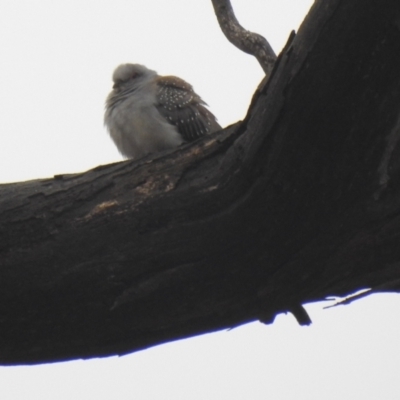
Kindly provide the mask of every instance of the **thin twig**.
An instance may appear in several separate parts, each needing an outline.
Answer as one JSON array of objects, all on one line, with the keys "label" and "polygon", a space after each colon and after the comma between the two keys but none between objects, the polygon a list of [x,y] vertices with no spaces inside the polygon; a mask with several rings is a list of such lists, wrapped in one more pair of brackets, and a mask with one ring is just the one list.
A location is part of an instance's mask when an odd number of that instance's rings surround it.
[{"label": "thin twig", "polygon": [[342,305],[347,305],[355,301],[373,294],[382,293],[398,293],[400,288],[400,279],[387,282],[380,285],[375,286],[371,288],[366,289],[361,292],[349,296],[340,301],[338,301],[334,304],[323,308],[331,308]]},{"label": "thin twig", "polygon": [[256,57],[267,76],[269,76],[272,70],[277,57],[267,40],[262,36],[244,29],[239,23],[235,16],[230,0],[212,0],[215,12],[220,26],[223,32],[229,41],[241,50]]}]

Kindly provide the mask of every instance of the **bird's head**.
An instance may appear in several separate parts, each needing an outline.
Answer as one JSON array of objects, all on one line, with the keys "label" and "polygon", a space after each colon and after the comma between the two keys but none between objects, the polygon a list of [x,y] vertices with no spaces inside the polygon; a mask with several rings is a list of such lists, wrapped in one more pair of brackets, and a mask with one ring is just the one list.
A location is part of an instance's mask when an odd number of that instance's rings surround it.
[{"label": "bird's head", "polygon": [[140,64],[128,64],[120,64],[115,70],[112,77],[114,84],[112,89],[119,90],[130,89],[137,88],[149,81],[153,80],[157,73]]}]

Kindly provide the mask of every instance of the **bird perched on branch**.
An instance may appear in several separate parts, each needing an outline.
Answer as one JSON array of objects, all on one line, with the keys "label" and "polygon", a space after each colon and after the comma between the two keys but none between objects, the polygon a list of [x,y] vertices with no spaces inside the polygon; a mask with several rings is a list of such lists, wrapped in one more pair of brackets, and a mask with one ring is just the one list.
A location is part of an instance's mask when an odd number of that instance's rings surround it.
[{"label": "bird perched on branch", "polygon": [[114,86],[106,101],[106,108],[104,122],[107,127],[111,137],[122,155],[128,158],[138,159],[148,154],[176,147],[183,143],[192,141],[202,136],[221,129],[214,115],[205,107],[206,103],[194,91],[190,84],[175,76],[160,76],[154,71],[140,64],[122,64],[116,68],[113,74]]}]

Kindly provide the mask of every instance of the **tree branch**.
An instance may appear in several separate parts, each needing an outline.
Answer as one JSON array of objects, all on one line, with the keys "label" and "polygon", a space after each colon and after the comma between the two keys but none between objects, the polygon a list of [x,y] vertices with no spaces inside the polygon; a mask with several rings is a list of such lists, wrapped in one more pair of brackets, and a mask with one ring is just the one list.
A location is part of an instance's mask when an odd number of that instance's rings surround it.
[{"label": "tree branch", "polygon": [[301,305],[333,296],[344,296],[366,288],[392,287],[397,290],[400,277],[400,154],[398,121],[400,117],[400,3],[396,0],[317,0],[294,40],[280,56],[269,82],[257,92],[245,121],[165,155],[100,167],[86,173],[0,186],[0,364],[11,365],[125,354],[169,341],[235,326],[255,320],[269,322],[280,312],[294,311],[302,324],[308,319],[301,313]]},{"label": "tree branch", "polygon": [[241,50],[256,57],[268,78],[271,73],[274,65],[276,60],[276,56],[272,48],[266,39],[262,36],[244,29],[239,23],[235,16],[230,0],[212,0],[213,6],[220,26],[227,39],[234,45]]}]

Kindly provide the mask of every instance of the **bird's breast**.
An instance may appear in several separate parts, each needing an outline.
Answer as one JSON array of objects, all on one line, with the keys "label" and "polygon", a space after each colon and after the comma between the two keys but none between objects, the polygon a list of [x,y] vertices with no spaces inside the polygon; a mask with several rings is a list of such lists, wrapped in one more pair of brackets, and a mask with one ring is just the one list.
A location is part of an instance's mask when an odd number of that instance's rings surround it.
[{"label": "bird's breast", "polygon": [[121,154],[128,158],[140,158],[148,154],[157,152],[178,146],[184,141],[175,127],[167,122],[161,115],[156,108],[153,103],[142,98],[135,99],[135,95],[114,105],[112,109],[106,111],[105,122],[112,138]]}]

